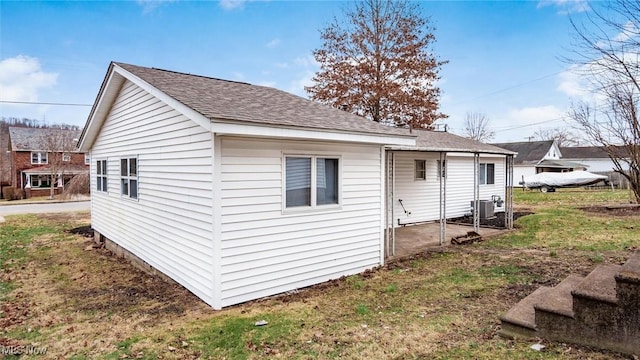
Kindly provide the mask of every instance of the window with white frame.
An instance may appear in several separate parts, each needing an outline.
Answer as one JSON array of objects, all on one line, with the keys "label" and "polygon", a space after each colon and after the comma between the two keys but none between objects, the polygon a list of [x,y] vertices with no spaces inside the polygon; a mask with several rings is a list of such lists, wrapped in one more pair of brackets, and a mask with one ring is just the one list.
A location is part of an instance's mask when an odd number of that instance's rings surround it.
[{"label": "window with white frame", "polygon": [[90,159],[91,161],[89,153],[85,153],[84,156],[84,161],[85,165],[90,165]]},{"label": "window with white frame", "polygon": [[31,164],[48,164],[48,159],[47,152],[31,152]]},{"label": "window with white frame", "polygon": [[125,158],[121,159],[121,167],[120,171],[121,177],[121,195],[134,199],[138,199],[138,186],[137,163],[137,158],[133,157],[129,158]]},{"label": "window with white frame", "polygon": [[336,205],[340,203],[339,194],[339,157],[311,156],[299,156],[285,156],[285,208],[292,208],[307,207],[314,208],[326,205]]},{"label": "window with white frame", "polygon": [[62,161],[65,162],[70,162],[71,160],[71,155],[68,153],[63,153],[62,156]]},{"label": "window with white frame", "polygon": [[107,192],[107,164],[106,160],[97,160],[96,163],[96,175],[97,191],[106,192]]},{"label": "window with white frame", "polygon": [[51,186],[51,176],[49,175],[30,175],[29,181],[29,185],[33,188],[50,188]]},{"label": "window with white frame", "polygon": [[414,160],[414,179],[417,180],[426,180],[426,161],[424,160]]},{"label": "window with white frame", "polygon": [[495,184],[495,164],[491,163],[480,163],[480,184],[482,185],[491,184]]}]

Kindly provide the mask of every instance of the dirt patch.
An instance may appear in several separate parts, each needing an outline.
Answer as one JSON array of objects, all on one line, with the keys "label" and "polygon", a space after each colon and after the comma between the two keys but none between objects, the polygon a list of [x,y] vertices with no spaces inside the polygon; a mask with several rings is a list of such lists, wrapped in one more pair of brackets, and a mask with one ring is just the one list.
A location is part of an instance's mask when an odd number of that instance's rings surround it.
[{"label": "dirt patch", "polygon": [[64,231],[68,233],[80,235],[86,238],[93,238],[94,236],[94,232],[90,225],[85,225],[87,226],[82,226]]},{"label": "dirt patch", "polygon": [[630,216],[640,216],[640,204],[621,204],[617,205],[602,205],[582,207],[578,208],[581,210],[589,213],[593,213],[605,216],[623,217]]},{"label": "dirt patch", "polygon": [[[506,224],[505,220],[506,220],[504,212],[499,212],[493,217],[485,219],[480,219],[480,226],[486,227],[499,228],[505,228]],[[473,217],[469,215],[449,220],[449,223],[456,224],[473,224]],[[517,211],[513,213],[513,219],[514,221],[521,217],[533,214],[533,212],[524,210],[522,211]]]}]

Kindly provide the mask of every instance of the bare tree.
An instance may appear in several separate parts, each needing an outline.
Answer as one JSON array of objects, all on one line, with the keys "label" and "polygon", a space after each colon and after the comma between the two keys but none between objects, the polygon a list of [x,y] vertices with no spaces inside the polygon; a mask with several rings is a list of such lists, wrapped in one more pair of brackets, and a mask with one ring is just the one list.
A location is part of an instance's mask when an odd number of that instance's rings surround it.
[{"label": "bare tree", "polygon": [[77,139],[74,139],[78,132],[64,129],[48,129],[47,135],[40,140],[42,150],[47,152],[47,157],[50,180],[50,199],[54,199],[56,185],[58,181],[64,181],[64,174],[71,160],[71,155],[75,150]]},{"label": "bare tree", "polygon": [[579,68],[589,84],[594,97],[593,103],[579,102],[573,105],[570,116],[583,130],[593,144],[605,149],[614,164],[614,169],[629,181],[637,202],[640,202],[640,124],[638,115],[640,96],[640,2],[618,0],[603,3],[602,8],[592,10],[584,23],[578,24],[572,21],[578,42],[574,62],[579,64]]},{"label": "bare tree", "polygon": [[568,128],[561,128],[553,128],[541,129],[537,130],[533,135],[535,139],[542,140],[555,140],[559,147],[578,146],[580,143],[579,138],[575,134],[575,132]]},{"label": "bare tree", "polygon": [[448,116],[438,111],[440,91],[436,83],[439,78],[439,68],[447,62],[438,60],[430,48],[435,41],[434,30],[429,24],[429,19],[422,16],[418,4],[405,1],[377,0],[366,0],[353,2],[353,8],[346,10],[346,23],[340,23],[337,19],[320,33],[324,45],[312,53],[322,68],[313,78],[315,85],[305,88],[312,99],[368,118],[377,122],[419,128],[429,128],[432,123]]},{"label": "bare tree", "polygon": [[489,125],[489,119],[486,115],[482,113],[472,112],[467,112],[465,119],[464,136],[471,139],[483,142],[487,142],[491,140],[495,137],[495,131],[492,130]]}]

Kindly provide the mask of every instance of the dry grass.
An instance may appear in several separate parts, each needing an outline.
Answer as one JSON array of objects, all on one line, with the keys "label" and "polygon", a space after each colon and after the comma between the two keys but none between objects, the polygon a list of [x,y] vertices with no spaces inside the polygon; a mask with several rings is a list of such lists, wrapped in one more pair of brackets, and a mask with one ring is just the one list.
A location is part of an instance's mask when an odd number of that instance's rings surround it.
[{"label": "dry grass", "polygon": [[[3,299],[0,320],[0,345],[31,345],[48,348],[42,359],[73,358],[77,359],[156,358],[174,359],[203,358],[253,359],[266,358],[377,358],[404,359],[425,358],[444,359],[457,358],[480,359],[509,358],[534,359],[615,359],[623,357],[613,353],[563,344],[542,342],[548,347],[542,353],[530,349],[531,341],[511,341],[497,336],[499,315],[540,285],[554,285],[571,273],[586,274],[599,262],[622,263],[631,252],[623,247],[600,251],[558,245],[551,249],[536,240],[515,250],[504,245],[505,240],[500,238],[471,246],[452,247],[399,260],[373,271],[326,283],[297,292],[214,311],[183,288],[141,272],[103,249],[93,249],[89,239],[62,231],[89,224],[88,214],[81,213],[12,217],[0,229],[0,243],[22,248],[2,264],[2,281],[12,286]],[[593,237],[598,238],[608,227],[586,215],[594,224]],[[270,323],[266,327],[255,327],[254,322],[265,319]],[[634,216],[620,221],[639,221]],[[26,240],[14,241],[18,233]],[[640,247],[640,239],[631,245]]]}]

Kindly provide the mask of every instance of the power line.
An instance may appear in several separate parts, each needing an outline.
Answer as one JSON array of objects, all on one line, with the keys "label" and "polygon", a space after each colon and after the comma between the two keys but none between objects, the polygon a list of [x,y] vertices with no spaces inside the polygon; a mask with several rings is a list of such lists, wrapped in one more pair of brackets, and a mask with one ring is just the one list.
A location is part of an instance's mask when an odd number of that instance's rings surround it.
[{"label": "power line", "polygon": [[66,103],[44,102],[34,102],[20,101],[16,101],[0,100],[0,103],[20,104],[37,105],[43,105],[64,106],[73,106],[90,107],[94,105],[92,104],[88,104],[70,103]]},{"label": "power line", "polygon": [[467,102],[479,99],[485,97],[497,94],[516,88],[536,82],[550,77],[558,75],[567,71],[568,70],[563,70],[550,74],[545,75],[540,77],[510,86],[502,89],[496,90],[492,92],[477,96],[476,97],[460,101],[449,106],[455,106]]}]

